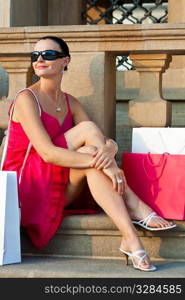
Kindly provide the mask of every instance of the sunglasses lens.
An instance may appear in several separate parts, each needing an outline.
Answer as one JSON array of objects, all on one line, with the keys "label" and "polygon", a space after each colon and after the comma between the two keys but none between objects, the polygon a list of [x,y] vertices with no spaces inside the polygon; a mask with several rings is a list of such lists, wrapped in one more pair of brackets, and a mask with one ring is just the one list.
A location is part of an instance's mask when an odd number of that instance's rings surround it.
[{"label": "sunglasses lens", "polygon": [[44,60],[55,60],[63,57],[67,55],[65,55],[60,52],[53,50],[47,50],[45,51],[38,52],[36,51],[31,53],[31,60],[32,62],[36,62],[37,61],[39,56],[41,55]]},{"label": "sunglasses lens", "polygon": [[41,56],[46,60],[54,60],[58,58],[57,54],[53,52],[48,51],[44,51],[46,52]]},{"label": "sunglasses lens", "polygon": [[39,54],[35,52],[32,52],[31,55],[31,61],[33,62],[37,61],[37,60],[39,56]]}]

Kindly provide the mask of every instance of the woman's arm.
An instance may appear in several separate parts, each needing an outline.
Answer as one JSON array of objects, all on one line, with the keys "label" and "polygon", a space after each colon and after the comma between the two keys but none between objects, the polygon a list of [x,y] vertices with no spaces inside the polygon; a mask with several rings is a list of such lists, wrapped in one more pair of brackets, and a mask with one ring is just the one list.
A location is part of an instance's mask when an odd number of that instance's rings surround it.
[{"label": "woman's arm", "polygon": [[38,106],[35,100],[31,94],[27,90],[25,92],[17,96],[14,111],[16,117],[16,121],[20,123],[25,132],[33,146],[45,162],[51,163],[56,165],[77,168],[87,168],[91,166],[93,160],[92,155],[69,150],[58,147],[53,144],[50,137],[44,127],[41,121],[39,114]]}]

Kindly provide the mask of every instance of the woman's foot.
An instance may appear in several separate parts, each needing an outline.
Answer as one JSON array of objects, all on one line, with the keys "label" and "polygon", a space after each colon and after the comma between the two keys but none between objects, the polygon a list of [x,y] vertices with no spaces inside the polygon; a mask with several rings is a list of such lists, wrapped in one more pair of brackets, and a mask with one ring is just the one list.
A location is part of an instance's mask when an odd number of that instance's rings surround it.
[{"label": "woman's foot", "polygon": [[131,240],[122,240],[119,250],[123,253],[125,254],[127,263],[127,265],[129,256],[132,261],[134,268],[139,269],[145,271],[154,271],[157,269],[151,263],[150,259],[147,253],[146,253],[142,244],[138,239],[135,239]]},{"label": "woman's foot", "polygon": [[163,218],[159,216],[145,203],[127,186],[125,201],[125,203],[128,209],[129,214],[134,224],[136,224],[146,229],[151,230],[163,230],[170,229],[176,227],[176,226],[173,222],[166,220]]},{"label": "woman's foot", "polygon": [[171,229],[176,227],[176,224],[173,224],[173,222],[170,222],[157,215],[155,212],[151,212],[150,214],[143,219],[139,220],[132,220],[132,223],[142,227],[143,228],[148,230],[155,231]]}]

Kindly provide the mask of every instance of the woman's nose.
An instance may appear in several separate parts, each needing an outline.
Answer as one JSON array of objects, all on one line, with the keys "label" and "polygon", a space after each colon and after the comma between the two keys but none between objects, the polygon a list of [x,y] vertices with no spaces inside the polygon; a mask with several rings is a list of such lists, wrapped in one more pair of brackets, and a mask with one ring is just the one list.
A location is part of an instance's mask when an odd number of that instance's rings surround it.
[{"label": "woman's nose", "polygon": [[40,54],[37,60],[39,61],[43,61],[43,59],[41,55]]}]

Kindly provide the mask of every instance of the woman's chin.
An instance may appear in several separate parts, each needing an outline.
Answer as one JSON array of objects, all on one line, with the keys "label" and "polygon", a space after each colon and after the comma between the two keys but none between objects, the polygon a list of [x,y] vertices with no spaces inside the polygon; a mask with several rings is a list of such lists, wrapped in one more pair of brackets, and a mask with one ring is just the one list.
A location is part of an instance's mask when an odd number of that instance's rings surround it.
[{"label": "woman's chin", "polygon": [[44,71],[40,71],[36,73],[37,76],[41,78],[41,77],[44,78],[51,78],[56,76],[56,74],[51,72],[47,72],[43,70]]}]

